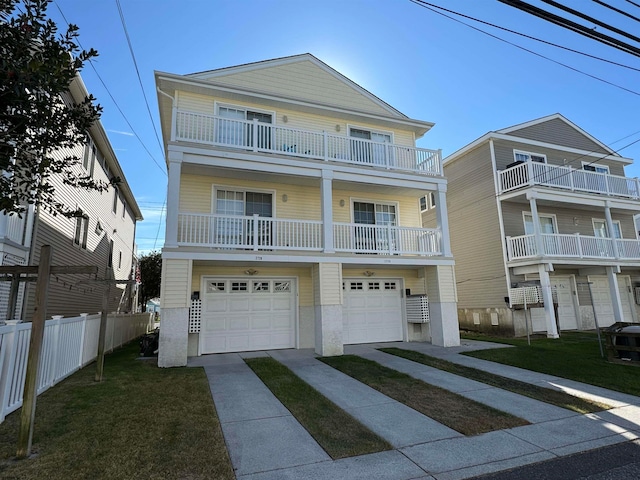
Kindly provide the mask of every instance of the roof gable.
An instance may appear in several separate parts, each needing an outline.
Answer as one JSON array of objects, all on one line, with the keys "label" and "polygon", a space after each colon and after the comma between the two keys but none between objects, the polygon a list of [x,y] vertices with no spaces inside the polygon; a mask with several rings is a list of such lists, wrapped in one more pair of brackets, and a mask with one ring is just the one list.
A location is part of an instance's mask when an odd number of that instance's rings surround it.
[{"label": "roof gable", "polygon": [[528,122],[503,129],[496,132],[511,136],[533,140],[586,151],[607,154],[616,154],[613,150],[559,114],[555,114]]},{"label": "roof gable", "polygon": [[310,102],[396,117],[407,118],[406,116],[360,86],[310,54],[298,55],[187,75],[192,78],[220,85],[239,87],[246,90],[278,95]]}]

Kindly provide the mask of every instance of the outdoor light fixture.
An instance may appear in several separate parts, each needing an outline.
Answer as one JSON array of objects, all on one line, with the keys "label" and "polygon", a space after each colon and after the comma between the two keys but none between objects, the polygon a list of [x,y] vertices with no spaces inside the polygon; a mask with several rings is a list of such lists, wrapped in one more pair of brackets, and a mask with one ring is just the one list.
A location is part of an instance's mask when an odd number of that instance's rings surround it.
[{"label": "outdoor light fixture", "polygon": [[249,269],[244,271],[244,273],[247,275],[255,275],[259,272],[257,270],[253,269]]},{"label": "outdoor light fixture", "polygon": [[363,275],[367,277],[371,277],[375,275],[375,272],[371,271],[367,271],[369,270],[363,272]]},{"label": "outdoor light fixture", "polygon": [[344,207],[345,205],[345,200],[343,199],[341,199],[339,203],[340,207]]},{"label": "outdoor light fixture", "polygon": [[287,194],[283,194],[282,196],[282,200],[285,204],[288,200],[288,196]]}]

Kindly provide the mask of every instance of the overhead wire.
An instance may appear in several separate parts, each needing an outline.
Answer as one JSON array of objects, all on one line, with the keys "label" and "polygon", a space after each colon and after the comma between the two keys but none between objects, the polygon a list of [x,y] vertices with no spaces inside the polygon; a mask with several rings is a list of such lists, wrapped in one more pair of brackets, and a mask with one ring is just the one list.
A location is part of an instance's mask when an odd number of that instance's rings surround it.
[{"label": "overhead wire", "polygon": [[592,0],[593,2],[627,17],[640,22],[640,18],[633,15],[625,11],[608,4],[605,2],[601,0]]}]

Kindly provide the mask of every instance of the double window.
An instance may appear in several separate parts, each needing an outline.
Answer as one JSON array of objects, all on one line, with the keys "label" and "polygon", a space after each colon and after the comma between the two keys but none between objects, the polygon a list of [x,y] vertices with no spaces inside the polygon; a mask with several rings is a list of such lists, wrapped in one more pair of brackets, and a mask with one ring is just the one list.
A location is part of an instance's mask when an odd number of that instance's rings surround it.
[{"label": "double window", "polygon": [[[555,220],[555,216],[551,215],[539,214],[540,229],[542,234],[552,234],[557,233],[556,223]],[[534,234],[534,227],[532,214],[524,213],[524,218],[525,234],[530,235]]]},{"label": "double window", "polygon": [[432,209],[436,207],[435,193],[434,192],[430,192],[429,194],[420,198],[420,211],[423,212]]},{"label": "double window", "polygon": [[389,157],[390,152],[384,144],[392,143],[392,138],[390,133],[373,131],[364,129],[349,127],[349,135],[351,138],[351,160],[358,162],[369,163],[384,165],[391,162]]},{"label": "double window", "polygon": [[357,201],[353,203],[353,215],[354,223],[362,226],[355,226],[355,242],[357,250],[365,252],[372,252],[387,251],[391,249],[395,249],[398,244],[397,233],[394,229],[390,233],[388,228],[382,228],[389,226],[395,226],[398,224],[397,215],[397,208],[394,204],[359,202]]},{"label": "double window", "polygon": [[229,218],[229,216],[245,217],[250,216],[273,217],[273,193],[244,191],[228,189],[216,189],[215,194],[215,213],[226,216],[215,218],[214,230],[216,243],[241,246],[252,245],[254,240],[254,230],[258,229],[258,240],[261,245],[271,245],[272,227],[270,222],[260,221],[256,222],[252,219],[238,218]]},{"label": "double window", "polygon": [[540,163],[546,163],[546,156],[542,154],[514,150],[514,156],[515,160],[521,162],[525,162],[530,161]]},{"label": "double window", "polygon": [[257,142],[256,147],[260,149],[271,149],[272,132],[273,114],[268,112],[260,112],[240,107],[219,105],[217,108],[217,116],[222,118],[217,118],[216,141],[225,145],[241,147],[253,147],[254,139],[254,127],[253,120],[257,120],[257,131],[255,135]]},{"label": "double window", "polygon": [[[607,225],[606,221],[601,219],[593,219],[592,221],[593,223],[594,233],[596,237],[601,238],[611,238]],[[613,234],[613,238],[620,239],[622,238],[620,221],[613,221],[613,227],[614,231]]]},{"label": "double window", "polygon": [[582,162],[582,169],[586,171],[590,171],[592,172],[608,174],[609,172],[609,167],[606,165],[601,165],[589,162]]}]

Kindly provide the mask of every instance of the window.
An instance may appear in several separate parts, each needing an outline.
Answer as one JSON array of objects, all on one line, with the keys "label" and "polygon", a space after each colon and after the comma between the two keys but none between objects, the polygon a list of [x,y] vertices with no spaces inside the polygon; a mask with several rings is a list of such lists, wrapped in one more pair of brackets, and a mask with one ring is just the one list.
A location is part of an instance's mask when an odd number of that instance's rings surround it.
[{"label": "window", "polygon": [[514,150],[514,157],[516,161],[524,162],[531,161],[541,163],[546,163],[546,157],[545,155],[533,153]]},{"label": "window", "polygon": [[222,282],[211,281],[207,283],[207,293],[216,293],[223,292],[225,291],[226,283]]},{"label": "window", "polygon": [[126,203],[123,199],[123,203],[122,218],[125,218],[126,214]]},{"label": "window", "polygon": [[231,285],[231,291],[234,292],[244,292],[248,291],[248,283],[246,282],[232,282]]},{"label": "window", "polygon": [[[557,232],[555,224],[555,216],[551,215],[539,214],[540,228],[542,234],[553,234]],[[525,212],[524,217],[525,235],[530,235],[534,234],[533,223],[533,219],[531,214]]]},{"label": "window", "polygon": [[582,162],[582,169],[586,171],[589,171],[599,173],[609,174],[609,167],[606,165],[601,165],[593,163],[587,162]]},{"label": "window", "polygon": [[[385,229],[376,228],[379,226],[397,226],[397,221],[396,206],[392,204],[373,203],[361,202],[353,202],[353,223],[363,225],[356,227],[354,231],[355,237],[355,246],[358,251],[374,253],[384,252],[388,252],[393,249],[398,245],[397,232],[393,231],[389,232]],[[368,225],[376,225],[372,228]]]},{"label": "window", "polygon": [[[216,214],[231,216],[250,216],[257,215],[261,217],[273,217],[273,193],[249,192],[221,189],[215,191],[215,210]],[[217,242],[232,245],[253,244],[254,222],[241,219],[227,218],[216,218],[216,229],[215,233]],[[271,245],[272,232],[270,224],[263,222],[258,222],[260,230],[258,239],[261,245]]]},{"label": "window", "polygon": [[89,221],[89,217],[85,214],[81,214],[81,216],[76,217],[75,233],[74,238],[74,244],[77,245],[83,249],[87,248],[88,229]]},{"label": "window", "polygon": [[390,133],[378,132],[362,129],[349,127],[349,136],[352,137],[351,144],[351,160],[359,162],[370,163],[381,165],[385,164],[391,160],[387,158],[388,154],[386,146],[381,144],[388,143],[392,143],[392,138]]},{"label": "window", "polygon": [[118,269],[121,269],[122,267],[122,251],[119,251],[118,265]]},{"label": "window", "polygon": [[90,138],[88,143],[85,145],[82,166],[92,177],[94,169],[94,164],[98,155],[96,146]]},{"label": "window", "polygon": [[[593,219],[592,221],[593,223],[594,233],[596,237],[603,238],[610,238],[606,221],[601,219]],[[614,234],[614,238],[620,239],[622,238],[620,221],[613,221]]]},{"label": "window", "polygon": [[354,223],[360,224],[379,225],[397,225],[396,205],[390,204],[377,204],[362,202],[354,202],[353,207],[353,211]]},{"label": "window", "polygon": [[112,208],[113,213],[115,213],[117,212],[118,200],[119,195],[118,188],[116,187],[114,187],[114,192]]},{"label": "window", "polygon": [[350,290],[363,290],[363,282],[350,282]]},{"label": "window", "polygon": [[269,292],[270,290],[270,283],[267,281],[254,281],[253,284],[253,292]]},{"label": "window", "polygon": [[113,238],[110,242],[109,253],[107,261],[107,265],[110,269],[113,265],[114,243],[114,242]]},{"label": "window", "polygon": [[289,281],[277,281],[275,282],[274,283],[274,292],[279,293],[283,293],[290,292],[291,290],[291,282]]},{"label": "window", "polygon": [[273,113],[253,111],[242,107],[224,106],[218,106],[218,116],[223,118],[218,119],[217,136],[216,140],[221,143],[228,145],[243,147],[253,147],[253,133],[254,125],[248,122],[255,120],[259,123],[257,135],[258,148],[271,149],[271,127],[267,124],[272,124]]},{"label": "window", "polygon": [[423,212],[436,207],[436,197],[434,192],[429,192],[429,194],[425,196],[420,198],[420,208],[421,212]]},{"label": "window", "polygon": [[428,197],[424,196],[420,198],[420,211],[423,212],[427,210],[428,210],[428,203],[427,198]]}]

